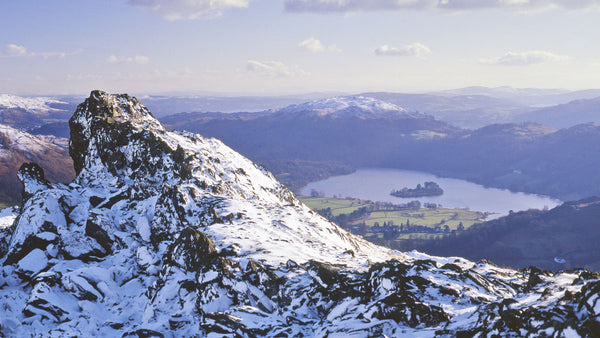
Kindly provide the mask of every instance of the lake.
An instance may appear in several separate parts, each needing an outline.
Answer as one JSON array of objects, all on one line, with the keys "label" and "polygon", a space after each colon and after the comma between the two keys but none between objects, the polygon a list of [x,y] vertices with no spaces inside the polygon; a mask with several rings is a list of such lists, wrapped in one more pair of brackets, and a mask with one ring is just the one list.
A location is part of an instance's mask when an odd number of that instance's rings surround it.
[{"label": "lake", "polygon": [[[313,189],[322,193],[326,196],[350,197],[374,201],[391,202],[397,204],[406,203],[417,199],[422,203],[426,202],[439,204],[447,208],[467,208],[477,211],[495,213],[489,218],[493,218],[508,214],[510,210],[517,211],[531,209],[541,209],[545,207],[552,208],[559,205],[561,201],[545,196],[515,192],[503,189],[487,188],[481,185],[458,179],[438,177],[429,173],[394,169],[371,168],[367,169],[360,169],[350,175],[336,176],[309,184],[301,190],[302,194],[310,195]],[[444,191],[444,195],[438,196],[411,198],[400,198],[389,195],[391,191],[401,189],[405,187],[414,188],[419,184],[423,185],[427,181],[433,181],[439,184]]]}]

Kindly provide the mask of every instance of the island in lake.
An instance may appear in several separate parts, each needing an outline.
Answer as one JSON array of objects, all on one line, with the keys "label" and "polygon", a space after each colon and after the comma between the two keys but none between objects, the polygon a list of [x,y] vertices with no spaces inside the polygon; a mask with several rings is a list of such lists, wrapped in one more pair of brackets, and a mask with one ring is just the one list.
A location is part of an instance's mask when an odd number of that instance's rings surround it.
[{"label": "island in lake", "polygon": [[418,184],[416,188],[412,189],[405,187],[400,190],[392,190],[390,194],[391,195],[396,197],[407,198],[430,196],[439,196],[444,193],[443,189],[435,182],[425,182],[424,185]]}]

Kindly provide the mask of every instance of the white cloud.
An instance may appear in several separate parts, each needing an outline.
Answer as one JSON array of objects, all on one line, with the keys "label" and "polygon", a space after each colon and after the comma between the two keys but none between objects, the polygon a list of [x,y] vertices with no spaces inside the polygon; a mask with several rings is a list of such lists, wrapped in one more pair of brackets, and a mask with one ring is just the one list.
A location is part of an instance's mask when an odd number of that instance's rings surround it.
[{"label": "white cloud", "polygon": [[569,56],[560,55],[545,51],[528,51],[518,53],[512,52],[508,52],[502,56],[480,60],[480,63],[484,64],[495,65],[518,66],[523,66],[543,63],[552,62],[560,62],[568,60]]},{"label": "white cloud", "polygon": [[454,11],[486,9],[500,9],[521,11],[542,10],[555,8],[564,9],[600,9],[600,0],[285,0],[285,10],[292,12],[338,12],[404,10],[411,9],[423,10],[436,9]]},{"label": "white cloud", "polygon": [[247,71],[254,72],[264,75],[272,77],[291,77],[306,76],[310,74],[301,69],[296,66],[291,67],[284,64],[278,61],[271,61],[261,62],[252,60],[248,60],[246,67]]},{"label": "white cloud", "polygon": [[381,46],[375,49],[375,54],[379,56],[409,56],[422,57],[431,54],[431,50],[426,46],[422,44],[418,43],[414,43],[399,48],[386,45]]},{"label": "white cloud", "polygon": [[311,37],[299,43],[299,47],[313,53],[317,53],[329,51],[332,52],[341,52],[342,50],[338,48],[335,44],[329,45],[331,46],[326,46],[319,40],[313,37]]},{"label": "white cloud", "polygon": [[220,15],[225,10],[233,8],[247,8],[249,0],[129,0],[128,3],[133,6],[142,7],[157,13],[168,20],[190,20],[197,19],[201,17]]},{"label": "white cloud", "polygon": [[106,60],[106,62],[111,64],[128,63],[146,64],[150,61],[149,57],[144,56],[124,57],[118,57],[114,55],[110,55]]},{"label": "white cloud", "polygon": [[2,56],[7,57],[27,56],[28,54],[26,47],[25,47],[21,45],[12,44],[8,44],[7,46],[6,44],[2,50]]},{"label": "white cloud", "polygon": [[3,47],[0,57],[31,57],[40,56],[46,59],[52,57],[65,58],[66,56],[75,55],[81,53],[82,51],[81,49],[73,52],[29,52],[25,46],[13,44],[8,44]]}]

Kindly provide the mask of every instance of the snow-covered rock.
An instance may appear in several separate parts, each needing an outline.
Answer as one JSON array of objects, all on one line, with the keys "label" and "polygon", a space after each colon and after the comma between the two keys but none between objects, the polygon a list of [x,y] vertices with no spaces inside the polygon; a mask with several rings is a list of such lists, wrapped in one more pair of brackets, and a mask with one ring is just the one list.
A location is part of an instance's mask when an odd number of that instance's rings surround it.
[{"label": "snow-covered rock", "polygon": [[269,174],[217,140],[189,133],[166,131],[135,98],[95,91],[77,109],[70,121],[71,135],[70,151],[78,177],[68,186],[46,182],[38,166],[27,165],[19,171],[28,195],[13,224],[2,231],[9,240],[4,251],[0,250],[0,336],[206,336],[210,334],[233,337],[278,336],[358,337],[373,336],[464,336],[500,334],[510,336],[577,333],[585,336],[598,331],[598,274],[582,270],[554,275],[533,268],[521,271],[500,268],[486,262],[475,263],[459,258],[432,257],[416,252],[402,253],[376,246],[350,234],[309,210]]}]

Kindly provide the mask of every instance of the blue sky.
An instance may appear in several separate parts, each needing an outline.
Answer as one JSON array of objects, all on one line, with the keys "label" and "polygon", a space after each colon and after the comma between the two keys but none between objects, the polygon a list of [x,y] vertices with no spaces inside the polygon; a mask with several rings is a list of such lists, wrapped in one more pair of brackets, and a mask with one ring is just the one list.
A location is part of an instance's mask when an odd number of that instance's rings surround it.
[{"label": "blue sky", "polygon": [[1,0],[0,9],[0,93],[29,95],[42,94],[84,94],[95,88],[116,92],[143,93],[179,92],[271,95],[321,91],[354,92],[379,90],[402,92],[413,92],[455,88],[473,85],[579,89],[600,88],[600,0],[242,0]]}]

